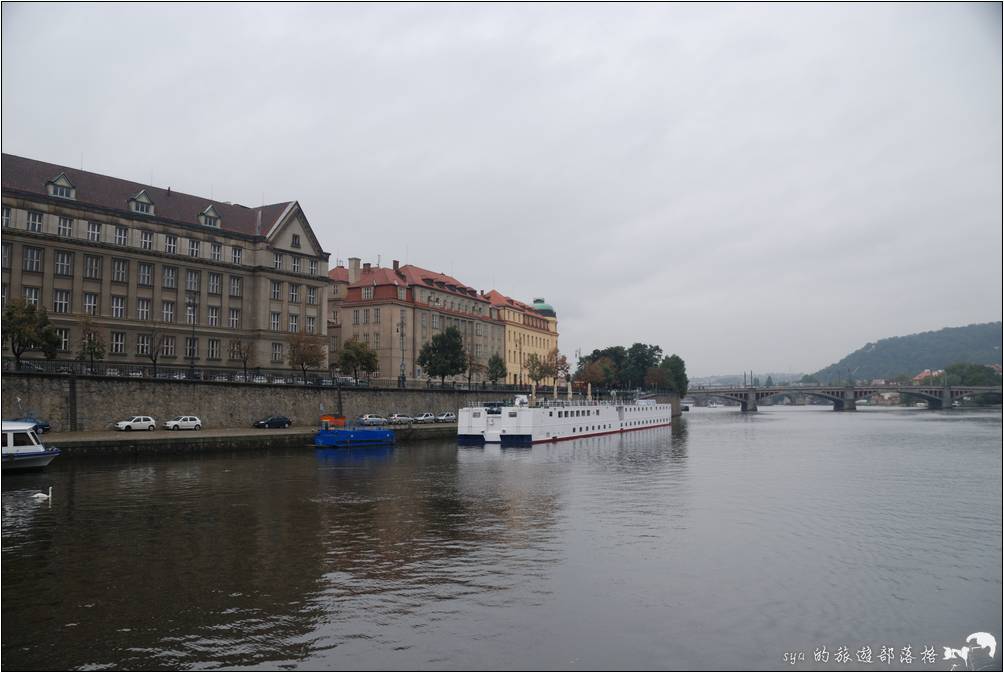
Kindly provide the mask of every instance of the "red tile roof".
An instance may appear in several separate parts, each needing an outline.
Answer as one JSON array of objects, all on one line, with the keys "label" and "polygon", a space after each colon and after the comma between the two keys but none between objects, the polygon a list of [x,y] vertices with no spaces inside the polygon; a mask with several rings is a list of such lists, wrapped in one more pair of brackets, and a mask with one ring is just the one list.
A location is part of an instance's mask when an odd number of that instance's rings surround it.
[{"label": "red tile roof", "polygon": [[539,314],[534,307],[509,297],[493,289],[489,292],[485,294],[485,298],[489,299],[494,306],[509,306],[525,312]]},{"label": "red tile roof", "polygon": [[360,269],[360,278],[350,287],[359,287],[377,285],[400,285],[424,287],[430,288],[477,301],[487,302],[487,298],[479,294],[475,289],[448,275],[431,271],[409,264],[399,266],[397,273],[393,268],[383,267],[370,267],[369,271],[364,268]]},{"label": "red tile roof", "polygon": [[343,282],[348,283],[349,277],[349,273],[347,268],[342,266],[337,266],[330,269],[328,275],[331,280],[338,282]]},{"label": "red tile roof", "polygon": [[[247,235],[265,235],[283,213],[293,202],[282,202],[254,208],[223,202],[81,170],[3,153],[2,158],[2,186],[4,193],[9,191],[27,193],[54,200],[59,198],[48,196],[46,183],[64,173],[76,190],[75,202],[113,210],[129,212],[128,200],[144,189],[155,206],[155,219],[166,219],[188,224],[200,225],[198,216],[211,204],[221,219],[221,229]],[[135,218],[145,216],[132,214]]]}]

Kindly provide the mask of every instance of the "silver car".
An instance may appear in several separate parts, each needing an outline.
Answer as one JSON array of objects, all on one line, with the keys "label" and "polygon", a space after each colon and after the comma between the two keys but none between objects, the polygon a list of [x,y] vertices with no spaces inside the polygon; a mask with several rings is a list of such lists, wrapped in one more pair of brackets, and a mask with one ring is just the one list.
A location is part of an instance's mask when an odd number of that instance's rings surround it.
[{"label": "silver car", "polygon": [[411,424],[415,420],[410,416],[403,414],[393,414],[389,419],[389,424]]},{"label": "silver car", "polygon": [[163,427],[168,430],[195,430],[197,431],[202,429],[202,422],[198,417],[192,416],[179,416],[164,422]]},{"label": "silver car", "polygon": [[414,422],[423,424],[436,422],[436,415],[430,412],[426,412],[419,415],[414,418]]},{"label": "silver car", "polygon": [[361,417],[359,421],[361,425],[386,425],[388,420],[378,415],[372,414],[366,414]]}]

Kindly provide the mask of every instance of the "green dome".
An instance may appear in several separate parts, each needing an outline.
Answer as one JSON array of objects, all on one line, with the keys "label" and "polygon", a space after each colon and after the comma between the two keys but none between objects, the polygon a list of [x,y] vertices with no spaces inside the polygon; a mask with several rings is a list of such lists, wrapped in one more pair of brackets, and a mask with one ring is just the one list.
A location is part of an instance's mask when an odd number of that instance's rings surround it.
[{"label": "green dome", "polygon": [[535,298],[533,301],[533,306],[535,310],[543,315],[550,317],[556,317],[556,314],[552,306],[546,303],[543,298]]}]

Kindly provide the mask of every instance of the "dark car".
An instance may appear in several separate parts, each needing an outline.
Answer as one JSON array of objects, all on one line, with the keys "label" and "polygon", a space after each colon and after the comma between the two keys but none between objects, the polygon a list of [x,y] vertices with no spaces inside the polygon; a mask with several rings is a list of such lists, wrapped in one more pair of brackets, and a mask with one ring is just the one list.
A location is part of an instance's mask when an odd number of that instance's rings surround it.
[{"label": "dark car", "polygon": [[292,420],[283,416],[271,416],[253,423],[255,428],[286,428],[292,425]]},{"label": "dark car", "polygon": [[49,422],[29,416],[15,419],[14,420],[18,422],[30,423],[34,424],[33,430],[38,433],[42,433],[49,432],[51,428]]}]

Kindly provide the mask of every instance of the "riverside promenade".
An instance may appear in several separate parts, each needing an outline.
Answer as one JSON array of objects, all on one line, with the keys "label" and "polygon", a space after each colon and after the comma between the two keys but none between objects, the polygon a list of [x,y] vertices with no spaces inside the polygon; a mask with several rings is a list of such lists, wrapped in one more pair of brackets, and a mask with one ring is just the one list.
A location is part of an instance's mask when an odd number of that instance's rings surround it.
[{"label": "riverside promenade", "polygon": [[[55,432],[42,435],[42,441],[71,456],[86,455],[92,456],[203,452],[233,450],[313,448],[312,441],[317,431],[316,427],[295,427],[284,429],[262,429],[239,427],[232,428],[205,429],[198,431],[129,431]],[[398,445],[428,439],[456,437],[456,424],[392,426]]]}]

